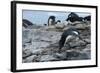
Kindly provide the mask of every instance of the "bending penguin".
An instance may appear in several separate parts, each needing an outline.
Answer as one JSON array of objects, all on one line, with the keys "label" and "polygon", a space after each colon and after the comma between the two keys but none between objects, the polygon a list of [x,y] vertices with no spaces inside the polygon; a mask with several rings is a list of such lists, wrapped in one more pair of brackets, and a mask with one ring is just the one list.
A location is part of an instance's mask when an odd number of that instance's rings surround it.
[{"label": "bending penguin", "polygon": [[61,50],[65,43],[70,47],[70,44],[69,44],[72,40],[76,39],[80,39],[86,43],[88,42],[84,40],[80,37],[80,34],[77,29],[73,28],[70,28],[66,30],[62,33],[59,43],[59,52],[61,52]]}]

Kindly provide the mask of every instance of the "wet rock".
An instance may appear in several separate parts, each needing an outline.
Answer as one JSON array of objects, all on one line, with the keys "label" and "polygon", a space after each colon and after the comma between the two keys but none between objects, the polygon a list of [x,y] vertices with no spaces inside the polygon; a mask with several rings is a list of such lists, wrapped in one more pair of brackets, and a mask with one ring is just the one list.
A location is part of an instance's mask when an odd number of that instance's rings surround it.
[{"label": "wet rock", "polygon": [[[59,51],[59,41],[64,30],[69,29],[71,27],[78,28],[80,33],[80,35],[83,39],[84,40],[88,41],[86,42],[91,42],[91,37],[90,38],[91,33],[90,30],[90,26],[87,26],[87,28],[83,27],[84,24],[80,23],[78,23],[74,25],[74,22],[73,25],[69,25],[69,24],[65,26],[66,25],[60,25],[50,26],[46,26],[38,28],[34,29],[36,28],[31,29],[33,28],[29,29],[23,28],[23,33],[22,40],[23,38],[22,42],[23,50],[22,48],[23,54],[22,52],[23,56],[22,54],[23,59],[23,63],[36,62],[43,62],[54,61],[71,60],[81,60],[90,59],[91,57],[91,43],[90,44],[88,43],[83,42],[85,41],[79,40],[74,40],[68,44],[70,44],[70,48],[66,43],[64,46],[61,50],[61,53],[57,52]],[[30,42],[31,39],[31,44]]]},{"label": "wet rock", "polygon": [[57,29],[62,29],[66,26],[64,24],[60,23],[58,24],[56,24],[55,27]]},{"label": "wet rock", "polygon": [[92,39],[88,38],[84,40],[87,41],[89,43],[91,43],[91,40]]},{"label": "wet rock", "polygon": [[67,52],[67,59],[69,60],[73,59],[78,56],[79,56],[79,53],[75,51],[70,51],[72,52]]},{"label": "wet rock", "polygon": [[32,53],[30,49],[23,49],[22,51],[23,55],[22,53],[22,58],[24,59],[32,55]]},{"label": "wet rock", "polygon": [[86,27],[86,25],[84,24],[76,24],[75,27],[77,29],[85,29]]},{"label": "wet rock", "polygon": [[30,56],[23,60],[23,63],[28,63],[33,62],[34,58],[36,58],[36,55],[31,55],[33,56]]},{"label": "wet rock", "polygon": [[62,29],[64,31],[70,28],[72,28],[71,25],[70,27],[66,27]]},{"label": "wet rock", "polygon": [[59,60],[55,58],[51,55],[44,55],[42,56],[41,57],[40,61],[44,62],[51,61]]},{"label": "wet rock", "polygon": [[91,49],[91,44],[87,44],[85,49]]},{"label": "wet rock", "polygon": [[33,42],[32,44],[33,48],[32,46],[33,49],[38,49],[49,46],[50,43],[39,41],[40,42],[37,41],[35,42]]},{"label": "wet rock", "polygon": [[61,52],[63,53],[55,53],[54,56],[55,57],[59,59],[60,60],[66,60],[67,58],[67,53],[65,52]]},{"label": "wet rock", "polygon": [[80,58],[78,59],[91,59],[91,51],[86,51],[80,54]]},{"label": "wet rock", "polygon": [[62,23],[66,28],[69,24],[69,22],[67,21],[63,21]]},{"label": "wet rock", "polygon": [[31,50],[31,53],[34,55],[41,55],[41,54],[43,50],[42,48],[40,49],[35,49]]},{"label": "wet rock", "polygon": [[71,52],[67,52],[67,60],[81,60],[90,59],[90,54],[91,56],[90,52],[90,51],[85,52],[87,51],[83,52],[85,51],[81,52],[73,51]]}]

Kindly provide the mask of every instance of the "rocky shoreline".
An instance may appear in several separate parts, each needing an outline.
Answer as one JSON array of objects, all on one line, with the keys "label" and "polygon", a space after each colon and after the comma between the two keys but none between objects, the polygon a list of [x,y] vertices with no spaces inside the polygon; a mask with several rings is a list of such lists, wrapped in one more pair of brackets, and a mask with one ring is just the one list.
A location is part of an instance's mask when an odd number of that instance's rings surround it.
[{"label": "rocky shoreline", "polygon": [[[79,22],[81,23],[75,23],[75,25],[70,25],[66,26],[62,25],[58,26],[60,25],[52,26],[42,26],[38,28],[23,28],[22,33],[22,61],[23,63],[38,62],[43,62],[54,61],[75,60],[86,60],[91,59],[91,33],[90,24],[83,23]],[[60,54],[59,52],[58,54],[59,47],[58,43],[60,39],[61,35],[62,34],[64,30],[66,30],[71,27],[73,27],[78,29],[81,34],[80,34],[82,38],[88,42],[90,43],[85,44],[82,40],[74,41],[70,43],[71,47],[68,47],[67,43],[62,49]]]}]

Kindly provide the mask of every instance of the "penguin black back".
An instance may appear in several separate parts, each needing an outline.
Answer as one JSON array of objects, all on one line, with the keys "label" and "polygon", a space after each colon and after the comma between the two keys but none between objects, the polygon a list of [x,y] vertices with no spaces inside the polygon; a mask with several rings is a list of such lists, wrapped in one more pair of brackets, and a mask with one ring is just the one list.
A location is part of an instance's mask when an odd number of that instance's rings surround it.
[{"label": "penguin black back", "polygon": [[26,27],[34,25],[33,24],[33,23],[26,19],[23,19],[23,21],[22,19],[23,25],[26,29]]},{"label": "penguin black back", "polygon": [[91,21],[91,16],[90,15],[85,17],[84,16],[84,20]]}]

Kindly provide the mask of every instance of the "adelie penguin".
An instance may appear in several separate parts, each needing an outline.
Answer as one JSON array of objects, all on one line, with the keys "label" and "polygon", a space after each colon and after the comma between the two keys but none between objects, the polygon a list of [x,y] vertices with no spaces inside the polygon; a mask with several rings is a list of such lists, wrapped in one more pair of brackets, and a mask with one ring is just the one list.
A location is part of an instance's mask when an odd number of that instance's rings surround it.
[{"label": "adelie penguin", "polygon": [[28,26],[32,26],[33,24],[33,23],[26,19],[23,19],[22,21],[23,23],[23,25],[26,29]]},{"label": "adelie penguin", "polygon": [[74,28],[70,28],[66,30],[62,33],[59,43],[59,54],[61,51],[62,47],[64,47],[64,44],[67,44],[70,48],[70,44],[69,44],[72,40],[76,39],[80,39],[82,38],[78,35],[80,34],[78,30]]},{"label": "adelie penguin", "polygon": [[66,30],[62,33],[59,43],[59,54],[61,52],[62,46],[63,48],[65,43],[66,44],[70,47],[72,46],[69,44],[72,40],[79,39],[83,41],[87,44],[88,44],[90,43],[86,41],[81,38],[80,35],[79,31],[75,28],[70,28]]},{"label": "adelie penguin", "polygon": [[72,22],[79,21],[83,21],[85,19],[83,17],[79,17],[76,13],[72,12],[67,16],[69,17],[65,20],[68,21]]},{"label": "adelie penguin", "polygon": [[84,16],[84,21],[91,21],[91,16],[90,15],[85,17]]},{"label": "adelie penguin", "polygon": [[50,16],[48,19],[48,26],[55,25],[55,18],[57,17],[53,16]]}]

